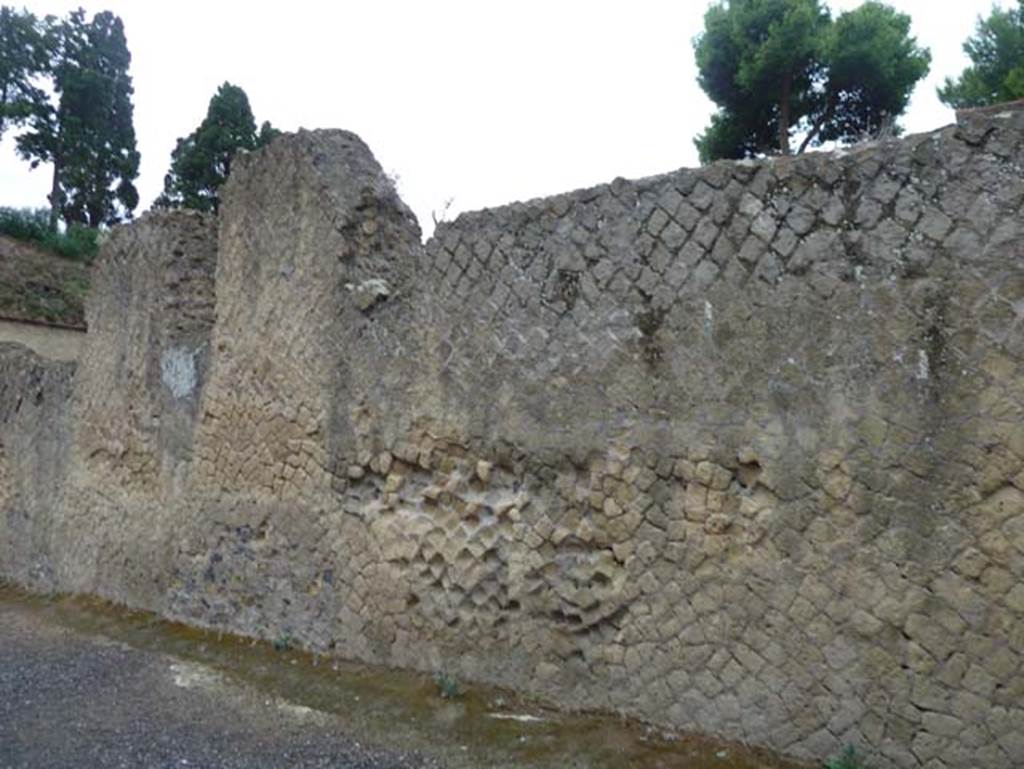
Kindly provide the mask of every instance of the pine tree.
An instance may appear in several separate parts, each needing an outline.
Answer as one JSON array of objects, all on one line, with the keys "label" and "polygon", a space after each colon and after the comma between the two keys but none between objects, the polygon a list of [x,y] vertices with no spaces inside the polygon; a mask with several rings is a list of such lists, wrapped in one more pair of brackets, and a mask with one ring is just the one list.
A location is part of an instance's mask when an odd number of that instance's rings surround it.
[{"label": "pine tree", "polygon": [[1017,8],[1001,9],[995,7],[987,18],[978,20],[975,34],[964,43],[963,48],[972,63],[956,80],[948,78],[938,92],[942,101],[955,108],[979,107],[1024,98],[1024,2],[1020,2]]},{"label": "pine tree", "polygon": [[833,20],[821,0],[721,0],[705,14],[705,32],[694,41],[701,88],[720,106],[707,130],[696,141],[702,161],[770,154],[790,154],[793,140],[799,138],[798,152],[827,140],[847,142],[876,131],[904,112],[915,84],[927,74],[931,55],[909,35],[910,18],[879,2],[867,2]]}]

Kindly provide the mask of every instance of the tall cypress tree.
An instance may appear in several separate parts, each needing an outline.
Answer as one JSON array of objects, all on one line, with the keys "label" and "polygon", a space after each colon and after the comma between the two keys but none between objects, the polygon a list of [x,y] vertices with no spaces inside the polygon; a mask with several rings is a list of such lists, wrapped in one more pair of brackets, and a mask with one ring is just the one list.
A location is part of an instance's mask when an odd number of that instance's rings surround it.
[{"label": "tall cypress tree", "polygon": [[164,191],[154,204],[160,207],[183,207],[206,211],[216,211],[219,205],[219,189],[228,177],[234,157],[240,151],[251,151],[267,144],[280,133],[265,121],[258,132],[248,97],[242,88],[225,81],[209,101],[207,115],[194,132],[185,137],[179,138],[172,153],[170,170],[165,177]]},{"label": "tall cypress tree", "polygon": [[133,124],[132,81],[128,71],[131,60],[121,19],[109,12],[97,13],[90,22],[80,8],[55,27],[55,42],[51,67],[57,106],[46,104],[30,118],[30,130],[18,138],[18,150],[34,167],[43,162],[53,163],[53,177],[50,196],[52,227],[60,217],[67,223],[96,227],[128,219],[138,203],[138,194],[133,183],[138,174],[139,158]]}]

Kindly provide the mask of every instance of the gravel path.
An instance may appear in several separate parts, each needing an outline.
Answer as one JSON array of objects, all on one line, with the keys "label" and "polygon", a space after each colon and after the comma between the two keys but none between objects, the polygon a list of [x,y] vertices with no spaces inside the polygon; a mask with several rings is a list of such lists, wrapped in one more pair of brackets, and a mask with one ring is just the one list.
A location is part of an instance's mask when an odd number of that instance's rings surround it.
[{"label": "gravel path", "polygon": [[0,769],[51,769],[162,768],[242,769],[275,768],[399,769],[440,766],[430,759],[365,745],[343,733],[336,717],[278,700],[223,677],[211,669],[161,654],[78,634],[17,606],[0,605]]}]

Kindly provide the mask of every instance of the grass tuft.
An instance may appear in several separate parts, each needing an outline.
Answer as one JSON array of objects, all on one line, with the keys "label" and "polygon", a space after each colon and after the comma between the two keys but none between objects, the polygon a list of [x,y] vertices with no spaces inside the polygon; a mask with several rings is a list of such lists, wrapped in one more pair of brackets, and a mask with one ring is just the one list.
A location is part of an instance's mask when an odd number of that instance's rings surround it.
[{"label": "grass tuft", "polygon": [[440,695],[443,699],[456,699],[462,695],[462,690],[457,678],[450,674],[441,671],[435,674],[434,679],[438,687]]}]

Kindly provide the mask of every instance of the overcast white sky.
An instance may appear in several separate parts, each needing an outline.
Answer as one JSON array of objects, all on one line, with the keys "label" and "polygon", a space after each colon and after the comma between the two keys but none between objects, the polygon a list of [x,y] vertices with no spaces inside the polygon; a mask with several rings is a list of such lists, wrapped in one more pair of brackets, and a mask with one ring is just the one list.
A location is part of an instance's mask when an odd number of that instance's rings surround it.
[{"label": "overcast white sky", "polygon": [[[246,89],[258,122],[268,118],[279,129],[342,127],[362,135],[388,173],[399,177],[399,190],[429,231],[432,212],[454,197],[449,214],[605,183],[618,176],[635,178],[698,164],[692,138],[704,128],[714,107],[697,87],[691,40],[700,31],[707,0],[465,0],[369,0],[330,2],[247,3],[135,0],[40,2],[26,3],[35,14],[62,14],[82,4],[89,12],[109,9],[123,17],[133,61],[135,124],[142,161],[139,187],[142,213],[159,193],[175,140],[196,128],[216,87],[226,79]],[[910,14],[919,43],[931,48],[933,59],[930,77],[918,87],[903,123],[912,133],[951,123],[954,115],[937,100],[935,86],[967,65],[960,45],[993,4],[988,0],[890,0],[890,4]],[[0,148],[0,205],[45,207],[49,169],[32,170],[15,156],[10,132]],[[859,0],[831,0],[834,12],[860,5]]]}]

